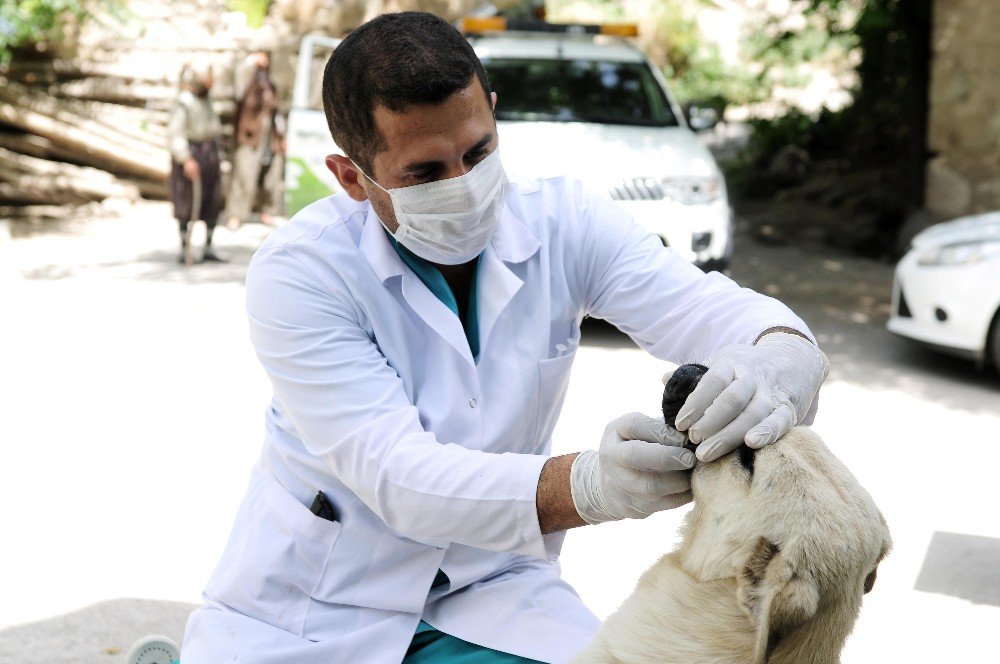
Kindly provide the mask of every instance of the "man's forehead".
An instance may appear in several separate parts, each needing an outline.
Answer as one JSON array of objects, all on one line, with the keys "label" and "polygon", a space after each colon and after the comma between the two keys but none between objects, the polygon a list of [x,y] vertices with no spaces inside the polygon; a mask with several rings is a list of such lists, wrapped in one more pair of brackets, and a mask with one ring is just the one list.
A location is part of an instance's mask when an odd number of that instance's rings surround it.
[{"label": "man's forehead", "polygon": [[384,142],[384,148],[378,156],[390,162],[401,164],[413,159],[425,159],[428,152],[447,151],[457,148],[470,147],[482,139],[485,133],[495,131],[495,126],[491,109],[481,87],[478,83],[457,92],[439,104],[412,104],[400,112],[393,111],[382,104],[376,105],[373,115],[377,129]]}]

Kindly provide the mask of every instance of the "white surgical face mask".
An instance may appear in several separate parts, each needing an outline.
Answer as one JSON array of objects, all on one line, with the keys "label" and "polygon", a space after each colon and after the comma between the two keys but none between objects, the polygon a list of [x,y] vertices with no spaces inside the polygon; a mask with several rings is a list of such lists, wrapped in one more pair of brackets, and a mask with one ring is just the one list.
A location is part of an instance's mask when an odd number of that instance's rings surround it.
[{"label": "white surgical face mask", "polygon": [[456,265],[470,261],[481,253],[493,234],[503,209],[507,181],[497,149],[463,175],[448,179],[399,188],[386,189],[366,175],[377,186],[389,195],[399,227],[393,236],[398,242],[418,256],[433,263],[445,265]]}]

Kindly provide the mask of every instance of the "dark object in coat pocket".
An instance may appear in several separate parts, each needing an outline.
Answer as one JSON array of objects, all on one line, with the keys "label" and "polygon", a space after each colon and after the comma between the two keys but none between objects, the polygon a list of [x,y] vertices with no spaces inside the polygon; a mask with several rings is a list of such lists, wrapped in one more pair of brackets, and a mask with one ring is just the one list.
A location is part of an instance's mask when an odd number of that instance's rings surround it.
[{"label": "dark object in coat pocket", "polygon": [[325,494],[319,490],[316,496],[310,507],[310,511],[317,516],[323,519],[333,522],[337,522],[339,516],[336,510]]}]

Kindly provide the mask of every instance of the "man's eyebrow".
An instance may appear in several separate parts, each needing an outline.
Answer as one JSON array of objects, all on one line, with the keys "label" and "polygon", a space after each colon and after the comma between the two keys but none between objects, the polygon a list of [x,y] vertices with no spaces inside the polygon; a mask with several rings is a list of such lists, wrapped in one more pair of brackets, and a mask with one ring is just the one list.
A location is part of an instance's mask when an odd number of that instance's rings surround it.
[{"label": "man's eyebrow", "polygon": [[[409,174],[418,173],[440,165],[441,160],[430,160],[426,161],[414,162],[407,165],[403,168],[403,174]],[[476,152],[483,149],[493,140],[494,136],[493,132],[488,132],[475,144],[466,152]]]},{"label": "man's eyebrow", "polygon": [[493,140],[494,136],[492,132],[488,132],[471,148],[466,152],[477,152],[483,149]]}]

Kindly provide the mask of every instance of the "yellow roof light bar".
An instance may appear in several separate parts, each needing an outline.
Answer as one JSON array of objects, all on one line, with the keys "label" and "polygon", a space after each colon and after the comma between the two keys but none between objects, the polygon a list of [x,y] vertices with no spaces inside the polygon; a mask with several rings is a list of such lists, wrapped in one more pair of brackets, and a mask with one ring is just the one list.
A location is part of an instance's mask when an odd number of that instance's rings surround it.
[{"label": "yellow roof light bar", "polygon": [[508,19],[501,17],[463,17],[459,22],[458,27],[461,32],[468,34],[487,32],[510,31],[573,34],[598,34],[622,37],[638,37],[638,28],[636,24],[619,23],[615,24],[557,24],[534,20],[524,20]]},{"label": "yellow roof light bar", "polygon": [[600,34],[613,36],[626,37],[638,37],[638,28],[636,24],[631,24],[621,23],[619,24],[606,24],[600,25]]},{"label": "yellow roof light bar", "polygon": [[459,30],[464,33],[474,33],[496,31],[507,31],[507,20],[502,17],[465,17],[460,20],[459,26]]}]

